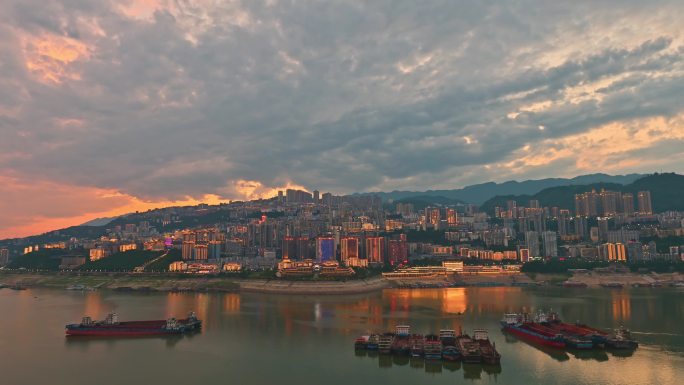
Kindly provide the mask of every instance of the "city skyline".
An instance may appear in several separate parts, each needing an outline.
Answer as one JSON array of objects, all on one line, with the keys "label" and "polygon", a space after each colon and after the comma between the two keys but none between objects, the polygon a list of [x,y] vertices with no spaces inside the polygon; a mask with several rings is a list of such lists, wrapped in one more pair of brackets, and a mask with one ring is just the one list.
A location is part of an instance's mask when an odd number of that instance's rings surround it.
[{"label": "city skyline", "polygon": [[9,1],[0,5],[0,81],[4,84],[0,96],[0,211],[3,215],[0,238],[35,234],[103,217],[160,207],[272,196],[280,189],[297,188],[345,194],[354,192],[454,188],[482,182],[567,177],[597,172],[620,174],[662,171],[684,172],[684,109],[682,105],[684,33],[679,17],[683,5],[672,0],[629,5],[621,2],[554,4],[525,1],[515,4],[405,4],[400,11],[391,3],[292,4],[248,2],[225,5],[147,1],[83,5],[32,1]]}]

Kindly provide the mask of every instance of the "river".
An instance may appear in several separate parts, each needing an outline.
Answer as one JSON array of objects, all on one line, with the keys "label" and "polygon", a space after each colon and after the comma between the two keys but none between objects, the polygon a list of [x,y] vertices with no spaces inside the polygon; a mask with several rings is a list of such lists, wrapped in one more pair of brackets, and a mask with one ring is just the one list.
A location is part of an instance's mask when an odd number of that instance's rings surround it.
[{"label": "river", "polygon": [[[684,375],[684,290],[666,288],[586,289],[493,287],[407,290],[389,289],[375,293],[351,296],[300,296],[248,294],[79,292],[43,289],[31,289],[22,291],[0,290],[0,383],[9,385],[36,384],[66,385],[175,384],[345,384],[447,384],[466,383],[489,384],[679,384]],[[453,364],[431,364],[407,357],[371,356],[353,349],[353,338],[370,330],[390,330],[399,324],[410,324],[414,332],[436,332],[442,328],[463,329],[470,333],[474,327],[486,327],[502,356],[501,367]],[[631,329],[640,346],[632,355],[604,351],[576,352],[539,348],[502,333],[498,325],[503,312],[553,308],[567,321],[580,320],[596,327],[611,328],[623,324]],[[165,318],[169,316],[183,317],[192,309],[204,322],[202,333],[182,337],[118,339],[65,338],[64,325],[88,315],[100,320],[109,312],[117,312],[121,320]]]}]

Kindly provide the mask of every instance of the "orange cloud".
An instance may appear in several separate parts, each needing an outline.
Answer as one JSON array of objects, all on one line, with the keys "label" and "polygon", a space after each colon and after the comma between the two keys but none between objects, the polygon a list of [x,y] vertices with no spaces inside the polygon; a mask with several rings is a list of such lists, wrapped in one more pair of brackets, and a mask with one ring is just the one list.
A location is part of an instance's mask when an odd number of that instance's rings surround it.
[{"label": "orange cloud", "polygon": [[40,36],[27,38],[24,42],[24,47],[25,63],[28,70],[32,73],[37,76],[39,80],[46,83],[59,84],[68,79],[79,79],[80,75],[72,68],[72,64],[78,60],[89,57],[90,53],[88,47],[83,43],[77,40],[60,36],[45,34]]},{"label": "orange cloud", "polygon": [[524,173],[535,167],[544,166],[556,161],[564,159],[575,159],[576,170],[591,172],[599,169],[603,172],[620,171],[650,162],[655,166],[663,159],[647,159],[624,157],[629,152],[650,148],[661,142],[669,140],[684,140],[684,113],[670,119],[660,117],[633,120],[624,122],[612,122],[595,128],[586,132],[557,139],[547,139],[533,145],[526,145],[516,153],[517,157],[513,160],[499,165],[508,169],[515,173]]}]

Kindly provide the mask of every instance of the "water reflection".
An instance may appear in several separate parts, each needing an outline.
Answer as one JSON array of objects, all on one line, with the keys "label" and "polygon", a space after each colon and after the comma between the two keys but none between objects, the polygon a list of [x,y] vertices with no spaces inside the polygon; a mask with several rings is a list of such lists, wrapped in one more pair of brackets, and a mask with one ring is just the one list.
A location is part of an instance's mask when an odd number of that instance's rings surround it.
[{"label": "water reflection", "polygon": [[[484,383],[573,383],[585,384],[676,383],[668,380],[684,374],[684,336],[681,330],[684,308],[680,294],[666,289],[579,290],[491,287],[493,288],[399,289],[354,296],[295,296],[285,295],[185,293],[115,293],[106,291],[82,293],[38,293],[39,301],[20,292],[2,293],[16,299],[16,304],[3,307],[16,309],[2,321],[18,327],[10,328],[16,336],[0,335],[8,345],[41,350],[31,345],[36,339],[42,343],[57,342],[66,357],[90,358],[94,369],[105,370],[93,358],[117,357],[134,363],[162,350],[164,358],[176,357],[177,361],[202,366],[205,371],[225,374],[223,367],[207,368],[215,360],[235,363],[231,370],[250,374],[239,378],[242,383],[266,383],[282,381],[282,374],[261,370],[264,364],[279,368],[280,373],[292,371],[299,373],[296,383],[306,382],[308,368],[294,369],[281,361],[283,357],[295,357],[302,362],[333,362],[347,371],[339,379],[330,377],[329,384],[342,384],[345,376],[355,376],[355,382],[362,382],[361,376],[375,376],[373,382],[388,380],[396,384],[419,383],[425,374],[435,374],[433,383],[454,382],[450,374]],[[391,330],[398,324],[410,324],[413,332],[427,334],[445,328],[469,331],[477,327],[486,328],[502,356],[502,366],[497,368],[448,362],[428,362],[419,358],[379,355],[375,352],[358,351],[351,353],[355,336],[373,331]],[[642,347],[635,352],[602,350],[586,351],[559,350],[531,344],[500,331],[499,320],[505,311],[533,310],[554,308],[566,322],[580,321],[602,328],[613,328],[622,323],[633,330]],[[84,314],[99,318],[112,311],[117,311],[123,320],[183,317],[193,309],[205,323],[201,334],[177,338],[111,339],[64,339],[63,323],[77,321]],[[44,319],[58,319],[60,324],[51,329],[46,329]],[[327,369],[311,372],[322,376],[329,374]],[[51,304],[57,300],[66,302],[60,306]],[[49,357],[61,353],[55,347]],[[31,337],[37,330],[40,337]],[[199,352],[188,356],[187,351]]]},{"label": "water reflection", "polygon": [[412,369],[428,373],[435,374],[447,373],[451,375],[454,372],[463,371],[463,378],[468,379],[481,379],[483,375],[495,377],[503,372],[501,365],[473,364],[449,361],[433,360],[426,360],[420,357],[414,357],[406,355],[398,355],[380,354],[376,351],[361,350],[357,349],[354,352],[354,356],[360,359],[364,359],[377,360],[377,367],[383,370],[402,367],[408,367]]}]

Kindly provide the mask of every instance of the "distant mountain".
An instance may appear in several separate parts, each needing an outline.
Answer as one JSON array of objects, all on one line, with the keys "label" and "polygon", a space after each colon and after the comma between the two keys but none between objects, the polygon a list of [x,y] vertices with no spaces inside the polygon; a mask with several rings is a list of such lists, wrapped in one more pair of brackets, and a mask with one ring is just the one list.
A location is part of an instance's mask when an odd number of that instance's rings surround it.
[{"label": "distant mountain", "polygon": [[359,193],[363,194],[374,194],[380,196],[384,202],[391,200],[395,201],[407,198],[415,197],[436,196],[468,203],[481,204],[493,197],[504,195],[533,195],[547,188],[560,186],[581,185],[600,183],[611,183],[623,185],[631,183],[644,176],[644,174],[612,175],[598,173],[568,178],[549,178],[537,180],[515,181],[509,181],[501,183],[490,182],[468,186],[460,189],[442,190],[430,190],[421,192],[415,191],[400,191],[369,193]]},{"label": "distant mountain", "polygon": [[643,176],[629,184],[607,183],[592,183],[580,185],[558,186],[547,188],[533,194],[518,195],[514,194],[500,195],[489,199],[480,206],[481,210],[492,214],[496,206],[505,207],[508,200],[515,200],[519,206],[528,206],[531,199],[539,200],[541,206],[558,207],[574,210],[574,195],[594,189],[598,191],[603,188],[608,190],[634,194],[636,207],[636,198],[639,191],[647,190],[651,192],[652,205],[655,212],[661,212],[671,210],[684,211],[684,175],[672,173],[657,173],[651,175]]},{"label": "distant mountain", "polygon": [[107,217],[97,218],[84,223],[79,226],[104,226],[108,224],[114,220],[118,218],[118,216],[114,216],[116,217]]}]

